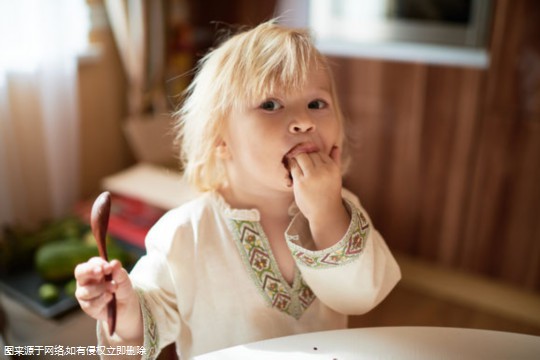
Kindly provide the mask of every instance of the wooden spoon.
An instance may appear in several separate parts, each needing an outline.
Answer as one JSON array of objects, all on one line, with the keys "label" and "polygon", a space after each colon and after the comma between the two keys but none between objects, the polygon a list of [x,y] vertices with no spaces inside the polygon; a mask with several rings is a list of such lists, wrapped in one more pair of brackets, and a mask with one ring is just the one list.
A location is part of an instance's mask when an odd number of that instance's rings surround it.
[{"label": "wooden spoon", "polygon": [[[92,207],[91,216],[90,220],[91,224],[92,232],[97,242],[100,257],[108,262],[108,258],[106,244],[106,238],[110,212],[111,202],[110,192],[102,192],[96,199]],[[113,292],[113,297],[107,305],[107,321],[110,335],[112,336],[115,330],[116,324],[116,298]],[[106,281],[112,281],[112,276],[109,274],[104,276]]]}]

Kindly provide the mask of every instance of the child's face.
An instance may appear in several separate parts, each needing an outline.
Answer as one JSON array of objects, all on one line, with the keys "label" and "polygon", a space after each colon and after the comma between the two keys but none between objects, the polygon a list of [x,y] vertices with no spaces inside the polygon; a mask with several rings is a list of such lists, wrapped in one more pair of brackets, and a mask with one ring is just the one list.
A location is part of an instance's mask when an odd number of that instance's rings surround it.
[{"label": "child's face", "polygon": [[323,152],[329,155],[334,146],[341,146],[341,124],[336,116],[335,105],[332,100],[331,85],[328,75],[325,70],[312,67],[305,86],[295,93],[278,92],[256,103],[231,111],[222,145],[226,152],[225,162],[229,179],[232,185],[244,190],[258,192],[271,189],[292,192],[290,175],[288,167],[288,159],[302,152]]}]

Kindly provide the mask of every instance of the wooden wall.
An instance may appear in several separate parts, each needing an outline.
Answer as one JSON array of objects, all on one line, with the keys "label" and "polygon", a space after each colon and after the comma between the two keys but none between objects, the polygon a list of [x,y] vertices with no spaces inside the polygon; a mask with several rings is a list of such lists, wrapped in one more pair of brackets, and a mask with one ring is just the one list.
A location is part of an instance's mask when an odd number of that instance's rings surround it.
[{"label": "wooden wall", "polygon": [[496,4],[490,53],[491,61],[488,69],[479,69],[361,59],[332,58],[336,79],[346,115],[353,162],[344,184],[358,194],[379,229],[392,249],[455,268],[470,270],[535,290],[540,290],[540,30],[538,26],[540,4],[532,0],[499,0]]},{"label": "wooden wall", "polygon": [[540,21],[540,3],[532,0],[498,1],[492,48],[492,63],[487,73],[487,82],[483,100],[484,109],[473,181],[469,223],[466,228],[465,246],[462,261],[463,266],[491,274],[536,290],[540,289]]}]

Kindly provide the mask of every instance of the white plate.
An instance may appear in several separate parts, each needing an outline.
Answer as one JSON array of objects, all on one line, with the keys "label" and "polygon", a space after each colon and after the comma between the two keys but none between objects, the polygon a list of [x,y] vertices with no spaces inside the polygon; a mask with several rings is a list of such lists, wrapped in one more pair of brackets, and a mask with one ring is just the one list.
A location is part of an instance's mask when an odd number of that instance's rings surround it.
[{"label": "white plate", "polygon": [[195,357],[196,360],[279,360],[283,359],[308,360],[317,360],[397,359],[401,360],[416,359],[540,359],[540,337],[521,334],[495,331],[457,328],[425,327],[381,327],[377,328],[352,329],[304,334],[273,339],[237,346]]}]

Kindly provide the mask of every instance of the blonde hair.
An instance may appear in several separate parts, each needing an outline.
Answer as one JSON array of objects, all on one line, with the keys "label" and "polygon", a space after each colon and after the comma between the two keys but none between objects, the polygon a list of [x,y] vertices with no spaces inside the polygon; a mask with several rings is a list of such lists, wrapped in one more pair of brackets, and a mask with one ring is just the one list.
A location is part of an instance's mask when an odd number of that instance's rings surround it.
[{"label": "blonde hair", "polygon": [[332,86],[331,90],[338,120],[342,123],[342,114],[337,101],[334,83],[326,59],[317,51],[310,36],[307,31],[282,27],[271,20],[252,29],[233,36],[202,58],[198,64],[196,76],[187,89],[183,105],[177,113],[178,142],[181,146],[180,156],[184,166],[184,173],[190,183],[201,191],[215,190],[225,183],[227,179],[223,164],[216,154],[216,147],[219,143],[225,127],[227,115],[231,109],[260,101],[276,91],[294,91],[302,87],[312,66],[322,67],[327,70]]}]

